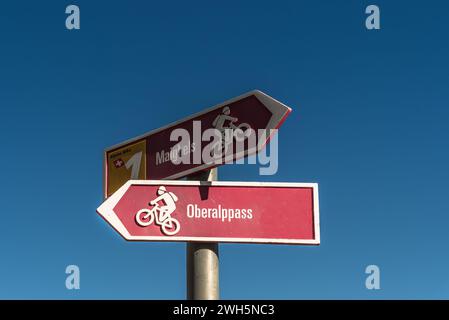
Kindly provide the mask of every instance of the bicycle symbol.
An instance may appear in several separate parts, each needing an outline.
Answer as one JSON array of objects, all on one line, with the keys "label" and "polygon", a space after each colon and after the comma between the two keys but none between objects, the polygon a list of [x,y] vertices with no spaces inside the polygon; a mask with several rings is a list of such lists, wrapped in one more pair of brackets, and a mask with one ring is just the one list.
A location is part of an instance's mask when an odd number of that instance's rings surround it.
[{"label": "bicycle symbol", "polygon": [[[226,106],[222,109],[222,113],[216,117],[213,123],[214,128],[218,129],[221,133],[221,138],[220,145],[222,153],[227,151],[228,145],[233,141],[226,143],[225,135],[226,129],[233,129],[232,134],[234,138],[238,141],[244,141],[250,136],[251,132],[251,126],[247,123],[241,123],[238,125],[234,125],[239,119],[230,115],[230,108]],[[212,149],[211,156],[214,156],[214,151]]]},{"label": "bicycle symbol", "polygon": [[[153,222],[161,227],[161,231],[166,235],[170,236],[174,235],[179,232],[180,228],[180,224],[178,220],[170,216],[175,211],[176,207],[175,203],[178,199],[175,194],[171,192],[167,192],[165,186],[160,186],[157,191],[158,197],[150,202],[149,205],[154,207],[150,209],[145,208],[140,210],[136,213],[135,218],[136,222],[139,226],[144,227],[150,226]],[[165,205],[161,206],[158,204],[161,200]]]}]

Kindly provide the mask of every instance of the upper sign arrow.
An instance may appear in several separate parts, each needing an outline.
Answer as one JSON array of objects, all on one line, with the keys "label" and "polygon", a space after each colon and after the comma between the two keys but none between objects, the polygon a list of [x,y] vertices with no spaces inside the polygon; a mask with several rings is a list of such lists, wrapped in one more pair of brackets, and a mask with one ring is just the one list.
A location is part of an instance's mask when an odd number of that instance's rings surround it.
[{"label": "upper sign arrow", "polygon": [[[270,139],[271,129],[278,129],[290,112],[290,108],[260,91],[254,90],[181,120],[114,146],[105,150],[104,168],[105,172],[105,197],[109,196],[121,187],[128,179],[177,179],[196,172],[214,167],[228,161],[235,160],[256,153],[262,149]],[[214,129],[225,137],[225,131],[232,129],[234,133],[230,140],[236,143],[230,147],[225,141],[222,150],[223,156],[213,161],[205,159],[203,153],[207,147],[211,147],[214,138],[203,135],[207,129]],[[189,141],[180,143],[180,136],[172,133],[184,131],[190,137]],[[212,157],[217,149],[209,151]],[[241,148],[238,147],[237,141],[241,142]],[[178,161],[182,158],[191,161]]]}]

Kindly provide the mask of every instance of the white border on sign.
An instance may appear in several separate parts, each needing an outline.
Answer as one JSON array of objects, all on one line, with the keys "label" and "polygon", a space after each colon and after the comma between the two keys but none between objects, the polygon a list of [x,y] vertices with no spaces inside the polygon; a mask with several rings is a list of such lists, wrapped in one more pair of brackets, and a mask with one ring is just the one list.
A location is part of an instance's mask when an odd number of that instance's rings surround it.
[{"label": "white border on sign", "polygon": [[[184,242],[188,241],[201,242],[222,242],[243,243],[286,244],[303,244],[316,245],[320,244],[319,198],[318,197],[318,183],[283,183],[261,182],[240,182],[218,181],[185,181],[163,180],[129,180],[118,190],[105,201],[96,211],[124,238],[129,241],[180,241]],[[184,237],[144,236],[131,236],[127,230],[113,210],[116,205],[126,192],[131,185],[160,185],[161,183],[165,185],[205,186],[241,186],[264,187],[301,188],[312,188],[313,192],[313,211],[314,231],[315,239],[278,239],[256,238],[230,238],[208,237]]]},{"label": "white border on sign", "polygon": [[[240,100],[252,95],[255,95],[260,101],[272,114],[265,130],[277,129],[292,109],[284,104],[259,90],[253,90],[211,107],[187,117],[136,137],[115,145],[104,150],[104,160],[103,167],[104,177],[103,181],[104,189],[104,198],[107,198],[108,174],[107,153],[113,150],[141,140],[159,132],[175,126],[181,123],[195,118],[204,114]],[[177,179],[196,172],[212,168],[222,164],[211,163],[201,165],[164,178],[164,179]],[[269,139],[271,137],[267,137],[267,141],[259,141],[257,146],[234,155],[232,157],[240,158],[251,155],[261,150]],[[229,156],[225,161],[229,160]]]}]

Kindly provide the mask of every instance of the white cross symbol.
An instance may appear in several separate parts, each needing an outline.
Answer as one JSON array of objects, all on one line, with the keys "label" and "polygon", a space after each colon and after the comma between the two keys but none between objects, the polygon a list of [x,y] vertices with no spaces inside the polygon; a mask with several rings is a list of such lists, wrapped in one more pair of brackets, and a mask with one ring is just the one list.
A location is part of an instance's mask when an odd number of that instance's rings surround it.
[{"label": "white cross symbol", "polygon": [[123,161],[122,160],[118,160],[117,159],[116,164],[117,167],[121,167],[123,165]]}]

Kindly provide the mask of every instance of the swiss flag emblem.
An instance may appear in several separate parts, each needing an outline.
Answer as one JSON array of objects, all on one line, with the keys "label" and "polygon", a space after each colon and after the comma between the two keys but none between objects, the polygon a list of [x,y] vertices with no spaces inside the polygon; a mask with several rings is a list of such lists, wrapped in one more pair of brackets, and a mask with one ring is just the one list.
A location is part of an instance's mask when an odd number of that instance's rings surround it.
[{"label": "swiss flag emblem", "polygon": [[122,159],[118,159],[114,161],[114,166],[117,168],[119,168],[123,166],[124,165],[124,161]]}]

